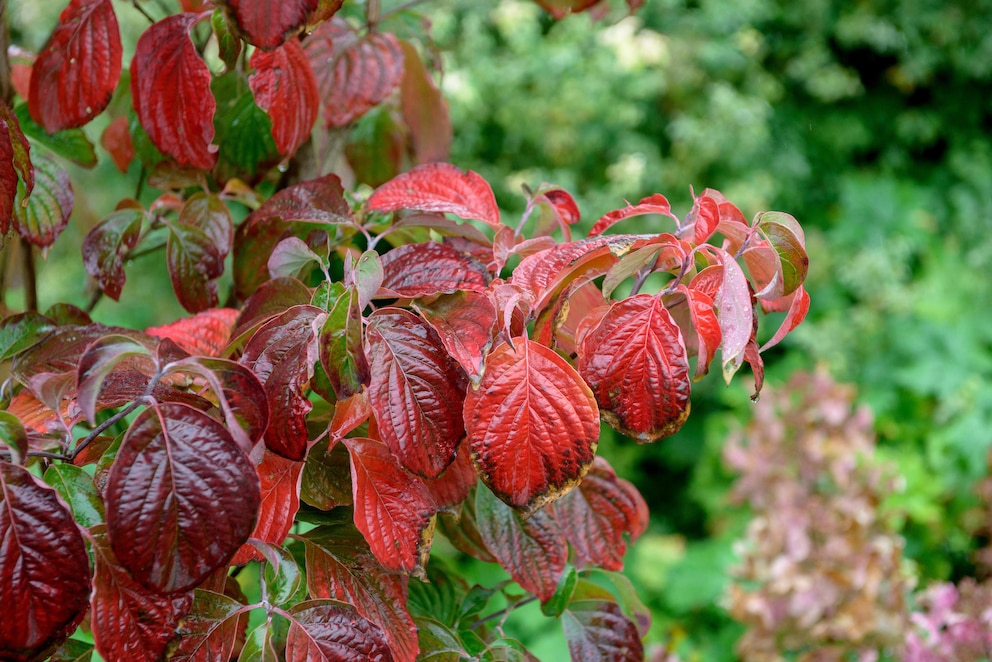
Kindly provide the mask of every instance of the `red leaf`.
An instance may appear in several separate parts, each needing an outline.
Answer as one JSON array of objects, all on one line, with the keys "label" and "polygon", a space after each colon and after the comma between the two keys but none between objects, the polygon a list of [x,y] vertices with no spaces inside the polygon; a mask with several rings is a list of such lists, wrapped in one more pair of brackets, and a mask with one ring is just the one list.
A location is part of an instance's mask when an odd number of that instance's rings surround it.
[{"label": "red leaf", "polygon": [[372,439],[349,438],[342,440],[350,452],[355,525],[367,540],[373,553],[385,568],[425,577],[424,569],[428,558],[433,537],[435,504],[423,481],[405,471],[385,445]]},{"label": "red leaf", "polygon": [[216,162],[216,148],[211,145],[214,135],[213,117],[216,110],[216,103],[210,90],[211,77],[209,69],[199,55],[190,37],[191,28],[204,16],[199,14],[183,13],[162,19],[143,32],[137,43],[136,50],[131,66],[131,92],[137,117],[154,145],[163,153],[181,165],[203,170],[211,170]]},{"label": "red leaf", "polygon": [[32,69],[29,97],[29,110],[33,119],[50,133],[84,125],[108,105],[121,74],[122,47],[117,20],[110,0],[72,0],[60,16],[60,21],[44,50],[40,54]]},{"label": "red leaf", "polygon": [[367,332],[371,370],[369,401],[377,421],[381,438],[407,469],[426,478],[436,478],[454,459],[457,446],[465,433],[461,413],[465,390],[464,382],[433,329],[420,318],[406,310],[385,307],[369,316]]},{"label": "red leaf", "polygon": [[15,45],[9,45],[7,49],[7,55],[10,62],[11,72],[11,83],[17,95],[24,99],[28,99],[30,95],[30,82],[33,65],[37,58],[36,54],[22,47]]},{"label": "red leaf", "polygon": [[350,523],[317,529],[305,535],[306,571],[307,583],[311,597],[336,599],[354,605],[358,612],[383,630],[394,658],[399,662],[414,662],[418,653],[416,626],[407,609],[407,575],[385,572],[369,549],[360,532]]},{"label": "red leaf", "polygon": [[306,416],[313,406],[306,395],[307,386],[311,378],[318,355],[317,337],[315,327],[323,322],[321,310],[312,306],[294,306],[278,317],[269,321],[254,334],[246,347],[240,362],[250,368],[264,385],[270,408],[269,427],[265,437],[266,446],[271,450],[291,460],[302,460],[306,454],[308,438]]},{"label": "red leaf", "polygon": [[464,407],[465,425],[474,463],[483,481],[502,500],[525,513],[532,513],[561,496],[576,485],[593,460],[600,430],[598,409],[592,393],[575,370],[554,351],[523,336],[498,346],[486,359],[485,373],[479,386],[469,390]]},{"label": "red leaf", "polygon": [[601,0],[536,0],[537,3],[556,19],[560,20],[572,13],[578,13],[586,10],[597,4]]},{"label": "red leaf", "polygon": [[[249,78],[249,85],[258,106],[268,114],[272,121],[272,134],[280,154],[291,155],[308,139],[318,114],[320,101],[315,77],[301,45],[298,40],[289,40],[270,52],[256,50],[250,61],[250,66],[256,70]],[[283,8],[292,3],[280,1],[277,6]]]},{"label": "red leaf", "polygon": [[[300,487],[303,463],[289,460],[266,450],[261,463],[256,467],[261,487],[261,504],[257,522],[250,536],[251,538],[278,545],[283,543],[291,529],[300,506]],[[261,560],[261,556],[255,547],[249,544],[244,544],[232,560],[230,565],[242,565],[253,559]]]},{"label": "red leaf", "polygon": [[15,200],[18,196],[19,182],[23,182],[24,188],[22,195],[30,194],[34,185],[34,172],[30,157],[30,146],[20,127],[17,117],[5,103],[0,100],[0,235],[4,235],[8,232],[15,209]]},{"label": "red leaf", "polygon": [[132,579],[114,556],[105,526],[101,525],[92,528],[91,538],[94,555],[94,586],[92,600],[91,626],[96,649],[104,660],[132,660],[136,662],[155,662],[163,657],[167,646],[176,636],[180,621],[189,610],[192,603],[192,595],[188,593],[165,595],[145,588]]},{"label": "red leaf", "polygon": [[392,662],[393,658],[382,631],[356,613],[351,605],[333,600],[313,600],[298,604],[290,610],[293,620],[287,637],[286,662],[336,662],[366,660],[377,662]]},{"label": "red leaf", "polygon": [[675,433],[685,421],[689,412],[690,381],[688,371],[688,360],[681,332],[659,296],[640,294],[614,303],[596,328],[583,336],[579,356],[579,372],[593,390],[604,418],[611,426],[642,443],[651,442]]},{"label": "red leaf", "polygon": [[625,208],[609,212],[600,218],[589,232],[588,237],[594,237],[599,235],[616,223],[631,217],[650,214],[656,214],[668,216],[675,221],[676,227],[680,226],[679,220],[671,211],[670,204],[665,196],[657,193],[641,200],[637,205],[627,205]]},{"label": "red leaf", "polygon": [[[710,292],[702,286],[703,279],[717,279],[718,285],[713,296],[722,335],[722,366],[724,378],[728,383],[743,363],[744,350],[753,333],[754,314],[748,282],[740,266],[727,252],[722,249],[707,245],[705,249],[716,257],[719,263],[700,272],[690,283],[690,288]],[[698,279],[700,287],[695,286]]]},{"label": "red leaf", "polygon": [[628,660],[644,660],[643,646],[635,624],[623,614],[622,608],[613,601],[601,600],[573,600],[562,616],[562,624],[572,660],[601,660],[613,662],[622,662]]},{"label": "red leaf", "polygon": [[221,0],[220,4],[225,5],[234,21],[247,41],[264,50],[270,50],[276,48],[299,32],[306,24],[309,15],[318,9],[319,0]]},{"label": "red leaf", "polygon": [[487,295],[479,292],[464,291],[435,299],[431,303],[418,305],[417,310],[425,320],[437,333],[448,354],[457,361],[474,382],[481,378],[485,355],[490,347],[497,320],[495,308]]},{"label": "red leaf", "polygon": [[240,636],[243,644],[244,628],[247,624],[245,617],[248,608],[229,596],[209,590],[197,589],[194,593],[192,607],[182,621],[177,650],[169,655],[168,659],[182,662],[193,661],[230,660],[237,650]]},{"label": "red leaf", "polygon": [[90,586],[90,566],[82,537],[72,517],[55,491],[37,480],[27,469],[0,460],[0,592],[0,647],[5,659],[27,661],[49,648],[57,645],[71,634],[87,609]]},{"label": "red leaf", "polygon": [[478,475],[475,470],[467,444],[462,444],[458,450],[455,459],[439,477],[424,481],[432,497],[437,508],[456,513],[460,510],[456,507],[468,497],[472,488],[478,482]]},{"label": "red leaf", "polygon": [[126,279],[124,268],[124,261],[129,253],[136,245],[139,239],[144,212],[136,209],[124,209],[113,213],[95,226],[88,232],[83,242],[82,251],[84,265],[89,275],[96,279],[102,291],[114,301],[118,301]]},{"label": "red leaf", "polygon": [[217,195],[198,192],[188,198],[180,211],[178,219],[179,223],[195,227],[204,232],[210,240],[221,258],[226,257],[230,251],[233,243],[233,222],[229,211],[226,205]]},{"label": "red leaf", "polygon": [[629,536],[631,544],[645,531],[648,523],[648,507],[642,496],[630,482],[618,477],[610,465],[602,457],[597,457],[592,467],[578,487],[554,504],[555,512],[559,522],[565,523],[564,532],[575,551],[577,566],[592,565],[618,571],[623,570],[623,558],[627,545],[624,535]]},{"label": "red leaf", "polygon": [[203,311],[193,316],[180,319],[168,324],[149,328],[145,330],[148,335],[159,338],[169,338],[192,356],[219,357],[229,341],[239,311],[229,308],[215,308]]},{"label": "red leaf", "polygon": [[289,277],[271,279],[263,283],[246,302],[239,316],[231,336],[232,343],[247,340],[244,336],[248,335],[263,323],[296,305],[304,305],[310,303],[312,295],[310,289],[297,279]]},{"label": "red leaf", "polygon": [[328,127],[343,127],[362,116],[385,99],[401,82],[404,70],[403,53],[397,38],[390,33],[372,32],[360,38],[344,21],[336,19],[321,24],[307,38],[304,48],[315,75],[320,96],[324,103],[324,119]]},{"label": "red leaf", "polygon": [[568,559],[568,548],[565,536],[554,517],[546,511],[537,511],[525,519],[494,496],[488,489],[478,489],[476,493],[476,514],[479,531],[486,546],[502,566],[521,587],[537,596],[544,603],[553,596]]},{"label": "red leaf", "polygon": [[773,337],[760,348],[762,352],[778,344],[787,334],[793,330],[805,319],[810,307],[810,297],[802,285],[779,302],[780,306],[787,303],[788,311],[779,328]]},{"label": "red leaf", "polygon": [[[708,293],[681,285],[678,290],[686,296],[686,302],[696,341],[694,345],[697,356],[697,364],[693,379],[701,378],[708,372],[709,366],[722,339],[722,335],[717,317],[715,312],[713,299]],[[686,329],[683,327],[683,335],[687,348],[690,344],[686,336]]]},{"label": "red leaf", "polygon": [[480,220],[494,227],[499,227],[499,210],[491,187],[481,176],[471,170],[463,171],[449,163],[429,163],[415,168],[380,186],[370,197],[367,203],[368,209],[383,212],[413,209],[430,212],[451,213],[461,218]]},{"label": "red leaf", "polygon": [[115,460],[105,491],[108,530],[115,555],[139,583],[164,593],[183,591],[193,588],[212,572],[227,563],[253,530],[260,503],[259,487],[254,468],[223,425],[187,405],[167,403],[142,411],[131,425]]},{"label": "red leaf", "polygon": [[488,285],[489,277],[485,267],[468,256],[444,244],[431,241],[425,243],[404,245],[391,250],[381,257],[384,278],[380,287],[391,297],[416,298],[463,290],[477,292],[483,292]]},{"label": "red leaf", "polygon": [[697,245],[705,242],[716,230],[720,220],[718,202],[713,198],[705,194],[694,200],[694,204],[687,219],[687,225],[691,223],[693,227],[693,234],[694,240]]},{"label": "red leaf", "polygon": [[401,104],[404,121],[410,130],[415,160],[418,164],[449,160],[453,131],[447,103],[423,63],[416,49],[411,43],[401,39],[399,43],[403,51],[404,59],[404,73],[401,85]]},{"label": "red leaf", "polygon": [[167,224],[170,230],[166,249],[168,269],[175,294],[180,303],[187,311],[195,313],[217,306],[218,300],[216,279],[224,272],[224,261],[213,241],[204,231],[194,226],[176,222]]},{"label": "red leaf", "polygon": [[43,151],[33,158],[34,171],[33,178],[35,186],[25,201],[22,188],[15,204],[15,226],[18,233],[32,244],[43,247],[50,246],[66,227],[73,208],[74,196],[68,172],[53,158]]}]

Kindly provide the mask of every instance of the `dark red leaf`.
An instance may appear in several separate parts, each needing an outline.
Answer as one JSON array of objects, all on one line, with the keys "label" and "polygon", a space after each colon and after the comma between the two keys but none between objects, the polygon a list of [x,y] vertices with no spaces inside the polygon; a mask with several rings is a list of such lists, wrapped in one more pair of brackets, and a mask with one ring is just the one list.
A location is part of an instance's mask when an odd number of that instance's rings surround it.
[{"label": "dark red leaf", "polygon": [[312,446],[303,469],[300,491],[300,499],[307,504],[316,508],[327,511],[340,506],[348,506],[352,504],[352,490],[350,476],[350,456],[344,445],[335,441],[328,450],[329,442],[325,439]]},{"label": "dark red leaf", "polygon": [[560,497],[576,485],[592,462],[600,432],[598,407],[592,393],[575,370],[555,352],[522,336],[499,346],[486,358],[484,375],[479,386],[469,389],[464,408],[465,425],[474,463],[483,481],[503,501],[527,514]]},{"label": "dark red leaf", "polygon": [[375,556],[385,568],[425,577],[424,571],[433,539],[434,523],[432,516],[436,509],[433,499],[423,481],[404,470],[386,446],[375,440],[360,438],[347,438],[342,441],[350,452],[355,526],[362,532]]},{"label": "dark red leaf", "polygon": [[110,155],[115,165],[122,173],[126,173],[135,154],[130,134],[129,123],[127,116],[123,116],[115,119],[109,124],[101,135],[100,144]]},{"label": "dark red leaf", "polygon": [[15,209],[14,205],[22,182],[23,189],[21,196],[30,194],[34,185],[34,171],[30,157],[30,146],[27,139],[21,129],[17,117],[4,101],[0,101],[0,235],[5,235],[9,230]]},{"label": "dark red leaf", "polygon": [[[266,450],[262,462],[256,467],[261,487],[261,504],[257,522],[250,536],[251,538],[276,545],[282,544],[291,530],[300,505],[300,488],[303,463],[289,460]],[[253,559],[261,561],[261,556],[254,546],[245,543],[231,561],[231,565],[242,565]]]},{"label": "dark red leaf", "polygon": [[635,625],[615,602],[604,600],[573,600],[562,616],[562,624],[572,660],[601,660],[605,662],[621,662],[644,659],[643,645]]},{"label": "dark red leaf", "polygon": [[468,443],[463,443],[459,448],[455,459],[440,476],[434,479],[424,480],[438,510],[443,509],[453,513],[459,512],[457,506],[463,502],[469,495],[473,486],[478,482],[478,476],[472,463]]},{"label": "dark red leaf", "polygon": [[107,334],[120,330],[114,329],[98,324],[91,324],[86,326],[66,325],[57,327],[44,337],[42,341],[15,357],[12,373],[23,384],[28,385],[32,377],[46,373],[75,373],[79,359],[90,343]]},{"label": "dark red leaf", "polygon": [[314,365],[318,358],[317,328],[323,323],[323,311],[312,306],[295,306],[265,324],[254,334],[246,347],[240,362],[250,368],[264,385],[270,408],[269,426],[265,436],[266,447],[290,460],[302,460],[306,454],[308,438],[306,416],[313,406],[306,395],[307,386],[313,374]]},{"label": "dark red leaf", "polygon": [[560,20],[572,13],[578,13],[586,10],[597,4],[601,0],[536,0],[537,3],[556,19]]},{"label": "dark red leaf", "polygon": [[245,336],[255,328],[291,307],[310,303],[312,295],[310,289],[297,279],[289,277],[283,277],[264,282],[247,301],[237,319],[235,327],[231,334],[231,342],[248,340]]},{"label": "dark red leaf", "polygon": [[600,218],[591,229],[588,236],[594,237],[602,233],[616,223],[631,217],[649,214],[667,215],[675,221],[676,227],[680,226],[679,220],[671,211],[670,204],[665,196],[657,193],[641,200],[637,205],[628,205],[624,208],[609,212]]},{"label": "dark red leaf", "polygon": [[118,453],[105,490],[108,530],[115,555],[139,583],[165,593],[190,590],[215,570],[228,562],[253,529],[260,504],[259,484],[254,468],[224,426],[208,416],[186,405],[167,403],[144,410],[132,423]]},{"label": "dark red leaf", "polygon": [[461,290],[480,292],[485,290],[490,279],[485,267],[468,256],[444,244],[431,241],[424,243],[398,246],[381,257],[384,276],[381,286],[383,293],[390,297],[414,298],[454,292]]},{"label": "dark red leaf", "polygon": [[248,608],[229,596],[208,590],[196,589],[191,609],[182,621],[177,649],[169,655],[169,659],[182,662],[224,660],[230,660],[238,644],[238,638],[244,636],[243,626],[247,624],[241,620]]},{"label": "dark red leaf", "polygon": [[564,532],[575,551],[577,567],[592,565],[618,571],[623,569],[623,559],[627,543],[625,535],[633,542],[645,531],[648,523],[648,509],[645,501],[638,491],[630,482],[618,477],[610,465],[601,457],[597,457],[592,467],[578,487],[554,504],[555,513],[559,521],[564,524]]},{"label": "dark red leaf", "polygon": [[405,310],[394,308],[384,308],[370,315],[367,333],[371,371],[369,401],[377,421],[381,438],[406,468],[425,478],[436,478],[454,459],[457,445],[463,437],[462,404],[465,392],[464,379],[458,372],[433,329],[419,317]]},{"label": "dark red leaf", "polygon": [[404,73],[401,85],[401,104],[404,121],[410,130],[416,164],[449,160],[453,131],[447,103],[421,59],[415,47],[407,40],[399,40],[404,58]]},{"label": "dark red leaf", "polygon": [[675,433],[685,421],[689,412],[690,382],[688,360],[681,331],[659,296],[639,294],[613,304],[596,329],[583,336],[579,354],[579,372],[595,393],[603,417],[612,427],[642,443],[652,442]]},{"label": "dark red leaf", "polygon": [[564,533],[553,516],[546,511],[537,511],[525,519],[498,499],[487,489],[478,489],[476,493],[476,514],[479,531],[486,546],[502,566],[521,587],[537,596],[543,602],[548,601],[554,594],[568,559],[568,547]]},{"label": "dark red leaf", "polygon": [[198,227],[177,222],[168,224],[169,230],[166,253],[170,277],[174,291],[181,305],[189,312],[195,313],[218,306],[217,285],[215,281],[224,271],[224,260],[210,236]]},{"label": "dark red leaf", "polygon": [[87,123],[108,105],[121,74],[122,47],[117,20],[110,0],[72,0],[60,16],[60,20],[48,43],[33,66],[28,100],[30,113],[34,120],[50,133],[81,126]]},{"label": "dark red leaf", "polygon": [[226,205],[217,195],[198,192],[187,199],[179,214],[178,223],[196,227],[207,235],[221,258],[225,258],[230,251],[233,243],[233,222],[229,211]]},{"label": "dark red leaf", "polygon": [[722,335],[714,307],[713,298],[706,292],[690,288],[680,284],[679,289],[685,296],[691,324],[694,331],[695,343],[690,343],[687,334],[687,329],[683,327],[683,337],[688,348],[690,344],[694,345],[697,356],[697,365],[693,378],[697,379],[708,373],[709,366],[722,339]]},{"label": "dark red leaf", "polygon": [[53,489],[41,483],[25,468],[0,461],[0,595],[0,648],[5,659],[29,661],[50,647],[57,645],[71,634],[87,609],[90,589],[90,567],[82,536],[71,516]]},{"label": "dark red leaf", "polygon": [[485,354],[491,346],[497,320],[495,308],[487,295],[479,292],[465,291],[446,296],[439,297],[428,304],[417,305],[418,312],[435,330],[449,355],[457,361],[472,380],[477,382],[481,377]]},{"label": "dark red leaf", "polygon": [[810,307],[810,297],[802,285],[779,302],[779,306],[788,305],[787,315],[773,337],[761,347],[760,351],[764,351],[779,343],[787,334],[793,330],[805,319]]},{"label": "dark red leaf", "polygon": [[323,114],[327,127],[345,127],[383,101],[401,82],[404,70],[403,53],[397,38],[389,33],[371,32],[360,38],[344,20],[335,19],[321,24],[307,38],[304,48],[315,75],[320,96],[324,103]]},{"label": "dark red leaf", "polygon": [[82,245],[82,252],[84,265],[89,275],[96,279],[102,291],[114,301],[118,301],[126,278],[123,264],[127,256],[137,243],[139,238],[144,212],[136,209],[123,209],[113,213],[95,226],[87,233]]},{"label": "dark red leaf", "polygon": [[[249,78],[249,85],[258,106],[267,113],[272,121],[272,134],[280,154],[291,155],[308,139],[318,114],[320,101],[315,77],[301,45],[298,40],[289,40],[274,50],[268,52],[257,49],[250,60],[250,65],[255,71]],[[278,2],[278,7],[283,8],[292,3]]]},{"label": "dark red leaf", "polygon": [[19,190],[14,217],[16,230],[25,239],[35,245],[43,247],[50,246],[66,227],[73,208],[74,196],[68,172],[53,158],[46,152],[35,153],[33,160],[34,170],[34,187],[26,200],[23,196],[23,188]]},{"label": "dark red leaf", "polygon": [[130,369],[149,374],[154,372],[156,362],[149,348],[141,342],[125,335],[110,334],[101,338],[90,345],[80,358],[77,371],[76,397],[79,408],[89,421],[95,423],[95,416],[98,397],[105,381],[116,368]]},{"label": "dark red leaf", "polygon": [[306,25],[309,15],[318,9],[319,0],[221,0],[219,4],[226,6],[231,17],[238,27],[241,34],[248,42],[265,50],[275,49],[296,34]]},{"label": "dark red leaf", "polygon": [[136,51],[130,67],[132,96],[137,117],[155,147],[180,165],[210,171],[216,162],[216,151],[211,144],[214,137],[213,117],[216,110],[216,103],[210,89],[211,77],[209,68],[199,55],[190,37],[191,28],[204,16],[199,14],[183,13],[162,19],[143,32],[137,43]]},{"label": "dark red leaf", "polygon": [[105,526],[99,525],[90,530],[94,557],[94,586],[92,598],[91,626],[96,649],[104,660],[133,660],[137,662],[156,662],[162,658],[169,643],[176,637],[180,621],[192,605],[192,593],[165,595],[145,588],[132,579],[114,556]]},{"label": "dark red leaf", "polygon": [[286,662],[340,662],[366,660],[373,662],[392,662],[393,658],[382,630],[360,616],[351,605],[333,600],[312,600],[298,605],[290,610],[293,620],[287,637]]},{"label": "dark red leaf", "polygon": [[346,524],[320,528],[306,534],[305,539],[307,584],[312,597],[336,599],[353,605],[359,613],[383,630],[394,658],[399,662],[415,662],[418,652],[416,627],[407,609],[407,575],[385,572],[369,549],[362,535],[350,522]]},{"label": "dark red leaf", "polygon": [[145,330],[148,335],[159,338],[169,338],[192,356],[201,356],[216,357],[221,355],[229,340],[239,311],[229,308],[216,308],[203,311],[193,316],[180,319],[168,324],[149,328]]},{"label": "dark red leaf", "polygon": [[339,179],[336,175],[330,174],[318,179],[309,180],[279,191],[245,219],[238,228],[235,241],[234,273],[236,290],[240,296],[249,296],[264,282],[268,279],[267,262],[274,248],[282,239],[292,236],[304,239],[314,230],[333,231],[336,224],[347,224],[352,222],[350,207],[344,197],[344,192]]},{"label": "dark red leaf", "polygon": [[478,174],[471,170],[463,171],[449,163],[429,163],[412,169],[377,188],[367,202],[368,209],[383,212],[392,212],[402,210],[417,210],[442,213],[450,213],[464,219],[480,220],[493,227],[499,227],[499,209],[490,185]]},{"label": "dark red leaf", "polygon": [[320,362],[332,385],[338,400],[342,401],[363,390],[370,380],[370,369],[364,346],[363,337],[362,317],[356,289],[352,287],[346,288],[339,283],[330,283],[327,305],[328,314],[320,333]]}]

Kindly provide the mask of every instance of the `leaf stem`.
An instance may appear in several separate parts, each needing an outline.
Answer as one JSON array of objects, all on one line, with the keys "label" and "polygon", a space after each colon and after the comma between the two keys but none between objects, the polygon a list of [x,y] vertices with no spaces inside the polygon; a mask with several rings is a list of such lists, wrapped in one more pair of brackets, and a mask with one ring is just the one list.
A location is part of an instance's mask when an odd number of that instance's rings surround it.
[{"label": "leaf stem", "polygon": [[135,400],[92,430],[88,435],[79,442],[69,456],[70,461],[74,460],[85,447],[106,430],[133,412],[138,408],[150,400],[154,402],[151,395],[162,376],[162,372],[161,368],[156,368],[156,372],[151,378],[142,397]]},{"label": "leaf stem", "polygon": [[469,630],[474,630],[480,627],[486,623],[506,616],[514,610],[525,605],[533,602],[538,599],[536,595],[531,595],[503,609],[488,615],[469,626]]},{"label": "leaf stem", "polygon": [[32,245],[25,239],[21,237],[21,245],[23,256],[23,274],[25,294],[25,306],[26,310],[37,310],[38,306],[37,287],[37,276],[34,261],[34,257]]},{"label": "leaf stem", "polygon": [[367,26],[370,32],[374,30],[375,26],[380,22],[380,0],[367,0],[366,13],[366,20]]},{"label": "leaf stem", "polygon": [[639,270],[629,296],[634,296],[638,294],[649,276],[651,276],[653,264],[646,265]]}]

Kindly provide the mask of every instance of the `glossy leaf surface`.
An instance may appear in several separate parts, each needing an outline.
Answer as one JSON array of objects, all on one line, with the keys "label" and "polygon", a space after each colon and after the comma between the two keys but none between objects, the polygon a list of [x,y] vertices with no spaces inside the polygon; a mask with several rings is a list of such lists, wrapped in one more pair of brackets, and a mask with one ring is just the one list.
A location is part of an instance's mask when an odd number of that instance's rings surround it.
[{"label": "glossy leaf surface", "polygon": [[287,662],[338,662],[366,660],[373,662],[392,662],[393,658],[382,631],[370,622],[358,615],[352,606],[335,600],[312,600],[298,605],[289,611],[293,618],[287,638],[286,657]]},{"label": "glossy leaf surface", "polygon": [[[249,78],[249,85],[258,106],[267,113],[272,121],[272,134],[279,152],[284,155],[292,155],[300,145],[308,139],[318,114],[320,101],[315,77],[301,45],[297,40],[289,40],[269,52],[256,50],[250,61],[250,66],[256,70]],[[278,7],[285,7],[293,3],[279,2]]]},{"label": "glossy leaf surface", "polygon": [[654,441],[676,432],[688,416],[690,387],[687,356],[681,332],[659,296],[640,294],[614,303],[596,328],[583,337],[579,361],[579,372],[592,389],[604,418],[616,429],[644,443]]},{"label": "glossy leaf surface", "polygon": [[369,402],[378,422],[381,438],[406,468],[426,478],[435,478],[453,461],[456,448],[464,433],[461,406],[464,396],[464,384],[433,329],[417,316],[403,309],[387,308],[370,315],[367,333],[371,371]]},{"label": "glossy leaf surface", "polygon": [[29,107],[32,117],[50,133],[84,125],[105,108],[110,100],[121,74],[122,45],[117,21],[111,0],[72,0],[60,15],[59,24],[33,66],[29,97]]},{"label": "glossy leaf surface", "polygon": [[464,408],[465,424],[473,460],[483,481],[500,499],[526,513],[531,513],[559,497],[576,485],[593,460],[599,435],[599,411],[592,393],[577,372],[555,352],[524,337],[518,337],[497,347],[486,359],[485,373],[479,386],[469,389]]},{"label": "glossy leaf surface", "polygon": [[461,290],[479,292],[485,290],[489,279],[485,266],[447,245],[435,242],[399,246],[381,257],[384,276],[381,286],[389,295],[410,298],[455,292]]},{"label": "glossy leaf surface", "polygon": [[449,355],[455,359],[473,381],[477,381],[481,376],[486,353],[491,346],[497,320],[495,308],[486,294],[468,291],[440,297],[427,304],[418,305],[417,310],[425,320],[434,328]]},{"label": "glossy leaf surface", "polygon": [[0,234],[6,234],[10,226],[15,209],[14,202],[18,195],[19,182],[23,182],[23,195],[30,194],[34,184],[34,172],[30,157],[30,146],[20,126],[18,118],[5,103],[0,103]]},{"label": "glossy leaf surface", "polygon": [[397,177],[376,189],[367,202],[368,209],[383,212],[390,212],[402,210],[415,210],[453,214],[461,218],[480,220],[494,227],[499,226],[499,210],[491,187],[481,176],[471,170],[463,171],[449,163],[429,163],[417,167]]},{"label": "glossy leaf surface", "polygon": [[[261,503],[255,529],[250,533],[251,538],[276,545],[282,544],[291,530],[300,505],[300,484],[304,463],[286,459],[266,449],[261,463],[256,468],[260,484]],[[253,559],[260,560],[261,556],[251,544],[243,544],[231,563],[237,566]]]},{"label": "glossy leaf surface", "polygon": [[236,646],[240,628],[240,616],[245,607],[234,599],[226,595],[207,590],[195,589],[191,608],[182,621],[177,648],[169,659],[185,662],[196,660],[229,660]]},{"label": "glossy leaf surface", "polygon": [[217,285],[215,281],[223,272],[224,264],[223,259],[209,235],[196,226],[182,223],[171,223],[169,227],[169,236],[167,244],[167,262],[174,291],[181,305],[189,312],[195,313],[218,306]]},{"label": "glossy leaf surface", "polygon": [[131,425],[112,468],[105,492],[108,513],[107,525],[115,555],[139,583],[164,593],[184,591],[194,587],[217,568],[228,562],[253,529],[260,504],[259,484],[253,466],[226,429],[212,418],[186,405],[167,403],[143,411]]},{"label": "glossy leaf surface", "polygon": [[478,476],[472,463],[467,442],[459,446],[455,459],[440,476],[434,479],[424,480],[438,510],[445,509],[451,512],[458,513],[457,506],[470,495],[472,487],[478,482]]},{"label": "glossy leaf surface", "polygon": [[41,483],[26,469],[0,460],[0,552],[0,651],[8,652],[12,660],[29,660],[52,645],[57,645],[71,633],[87,608],[90,589],[90,566],[82,537],[73,520],[53,489]]},{"label": "glossy leaf surface", "polygon": [[34,166],[34,188],[26,200],[19,195],[16,203],[15,226],[18,233],[32,244],[43,247],[50,246],[66,227],[73,208],[74,196],[68,172],[47,153],[41,152],[34,155],[32,159]]},{"label": "glossy leaf surface", "polygon": [[206,63],[201,59],[190,37],[191,28],[200,18],[197,14],[183,13],[162,19],[143,32],[137,43],[136,51],[130,67],[132,99],[138,119],[154,145],[164,154],[172,158],[180,165],[205,170],[211,169],[217,160],[211,146],[214,136],[213,118],[216,110],[216,103],[210,91],[211,75]]},{"label": "glossy leaf surface", "polygon": [[141,210],[131,209],[124,209],[112,213],[89,231],[83,241],[82,252],[84,265],[89,275],[95,279],[104,293],[115,301],[119,300],[125,281],[124,261],[129,253],[137,244],[144,214]]}]

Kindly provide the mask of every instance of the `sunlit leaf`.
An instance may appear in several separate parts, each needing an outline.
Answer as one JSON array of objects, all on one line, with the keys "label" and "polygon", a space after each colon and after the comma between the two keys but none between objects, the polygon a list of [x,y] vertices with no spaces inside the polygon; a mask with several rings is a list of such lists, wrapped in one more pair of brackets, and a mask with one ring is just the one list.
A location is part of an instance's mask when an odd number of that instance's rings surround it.
[{"label": "sunlit leaf", "polygon": [[499,209],[490,185],[480,176],[472,170],[464,171],[448,163],[429,163],[417,167],[380,186],[369,198],[367,205],[370,210],[385,212],[404,210],[416,210],[453,214],[461,218],[480,220],[494,227],[499,227]]},{"label": "sunlit leaf", "polygon": [[151,327],[145,330],[148,335],[159,338],[168,338],[192,356],[200,356],[215,357],[220,355],[230,339],[234,324],[239,314],[237,310],[229,308],[212,308],[161,326]]}]

